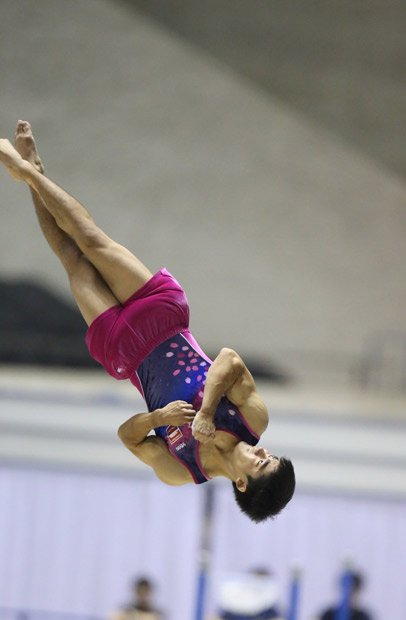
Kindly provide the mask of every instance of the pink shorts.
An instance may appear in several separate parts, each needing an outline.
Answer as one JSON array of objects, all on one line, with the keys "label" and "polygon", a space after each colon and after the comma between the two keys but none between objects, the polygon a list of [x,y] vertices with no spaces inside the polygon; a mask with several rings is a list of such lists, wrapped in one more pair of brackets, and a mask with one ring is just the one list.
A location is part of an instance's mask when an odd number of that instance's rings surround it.
[{"label": "pink shorts", "polygon": [[86,343],[92,357],[101,364],[109,374],[118,379],[126,379],[130,377],[149,353],[160,344],[169,338],[188,329],[189,323],[189,307],[185,293],[175,278],[165,269],[161,269],[126,301],[121,305],[114,306],[106,310],[93,321],[86,333]]}]

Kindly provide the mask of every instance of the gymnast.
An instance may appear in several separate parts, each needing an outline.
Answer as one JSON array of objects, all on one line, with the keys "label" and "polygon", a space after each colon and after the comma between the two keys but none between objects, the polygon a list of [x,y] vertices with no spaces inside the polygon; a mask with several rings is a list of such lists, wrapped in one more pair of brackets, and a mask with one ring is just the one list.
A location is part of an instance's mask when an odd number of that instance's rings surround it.
[{"label": "gymnast", "polygon": [[127,249],[109,238],[96,224],[84,206],[44,175],[44,169],[28,122],[18,120],[14,147],[8,140],[0,139],[0,159],[14,179],[25,182],[30,189],[39,223],[46,240],[65,268],[73,296],[87,325],[86,343],[91,355],[116,379],[129,379],[145,399],[148,412],[135,414],[120,426],[117,436],[134,455],[152,468],[159,479],[168,484],[203,483],[219,475],[232,481],[235,498],[241,510],[257,523],[279,513],[292,497],[295,486],[294,468],[289,459],[272,455],[257,444],[269,421],[267,409],[258,393],[252,376],[239,355],[231,348],[222,348],[213,362],[204,352],[189,331],[189,308],[185,293],[179,283],[165,268],[154,274]]}]

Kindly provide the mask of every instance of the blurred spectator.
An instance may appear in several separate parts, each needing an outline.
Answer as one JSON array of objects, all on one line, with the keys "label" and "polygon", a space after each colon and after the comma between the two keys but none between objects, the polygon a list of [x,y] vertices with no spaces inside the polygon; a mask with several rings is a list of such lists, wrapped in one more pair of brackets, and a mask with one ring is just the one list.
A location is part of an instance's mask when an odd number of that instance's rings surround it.
[{"label": "blurred spectator", "polygon": [[[359,572],[351,571],[351,591],[350,596],[348,620],[372,620],[370,613],[360,607],[358,602],[359,596],[364,584],[363,576]],[[336,605],[326,609],[319,616],[319,620],[335,620],[339,606],[339,602]]]},{"label": "blurred spectator", "polygon": [[122,608],[111,615],[111,620],[163,620],[164,616],[154,605],[153,600],[154,590],[154,586],[150,579],[145,577],[141,577],[134,581],[132,588],[133,596],[129,603]]},{"label": "blurred spectator", "polygon": [[219,590],[219,609],[218,620],[274,620],[281,619],[277,604],[279,592],[277,583],[275,578],[268,569],[261,568],[257,568],[250,571],[246,574],[231,576],[222,583]]}]

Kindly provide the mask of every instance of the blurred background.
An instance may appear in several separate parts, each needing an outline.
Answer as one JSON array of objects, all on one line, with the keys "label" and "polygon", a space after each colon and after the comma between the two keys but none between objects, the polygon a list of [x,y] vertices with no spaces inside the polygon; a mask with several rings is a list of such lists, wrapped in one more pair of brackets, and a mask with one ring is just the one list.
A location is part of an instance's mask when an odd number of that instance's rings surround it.
[{"label": "blurred background", "polygon": [[[83,202],[108,234],[134,251],[153,272],[165,265],[185,287],[191,305],[191,331],[210,356],[226,345],[237,349],[252,370],[272,415],[264,445],[293,459],[297,476],[296,498],[274,522],[256,526],[239,514],[227,483],[215,484],[206,616],[219,614],[220,586],[231,572],[242,574],[264,565],[277,579],[279,613],[288,614],[292,566],[303,568],[298,612],[300,620],[312,620],[337,599],[337,576],[348,557],[365,577],[360,602],[376,618],[405,618],[406,496],[406,296],[405,131],[406,7],[400,0],[206,0],[36,0],[2,0],[0,7],[0,135],[12,139],[18,118],[31,121],[47,174]],[[70,300],[64,272],[40,235],[27,189],[1,170],[0,289],[0,620],[106,619],[128,605],[132,582],[143,574],[154,583],[154,599],[167,620],[189,620],[195,617],[199,548],[205,497],[201,487],[170,488],[157,481],[120,444],[115,432],[120,423],[145,406],[133,387],[110,379],[88,356],[84,343],[85,325]]]}]

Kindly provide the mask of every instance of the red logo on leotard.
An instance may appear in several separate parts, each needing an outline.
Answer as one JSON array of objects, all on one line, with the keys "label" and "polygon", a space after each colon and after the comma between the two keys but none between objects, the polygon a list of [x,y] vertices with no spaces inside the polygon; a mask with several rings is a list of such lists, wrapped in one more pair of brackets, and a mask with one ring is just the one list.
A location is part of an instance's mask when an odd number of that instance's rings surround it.
[{"label": "red logo on leotard", "polygon": [[168,440],[171,444],[177,443],[176,442],[183,437],[182,433],[179,427],[172,426],[168,426],[167,430],[167,434]]}]

